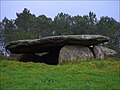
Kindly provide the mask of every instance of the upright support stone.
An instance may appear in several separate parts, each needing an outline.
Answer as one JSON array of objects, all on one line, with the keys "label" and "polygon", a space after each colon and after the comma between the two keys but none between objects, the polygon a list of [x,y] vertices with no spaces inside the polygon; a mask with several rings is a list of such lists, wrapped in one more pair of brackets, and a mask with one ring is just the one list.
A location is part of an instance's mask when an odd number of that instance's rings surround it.
[{"label": "upright support stone", "polygon": [[60,50],[59,57],[59,62],[60,64],[66,62],[72,61],[76,61],[77,59],[77,61],[90,59],[94,57],[93,54],[89,48],[85,46],[65,46]]},{"label": "upright support stone", "polygon": [[93,48],[93,52],[96,59],[104,59],[104,53],[100,46],[95,45]]}]

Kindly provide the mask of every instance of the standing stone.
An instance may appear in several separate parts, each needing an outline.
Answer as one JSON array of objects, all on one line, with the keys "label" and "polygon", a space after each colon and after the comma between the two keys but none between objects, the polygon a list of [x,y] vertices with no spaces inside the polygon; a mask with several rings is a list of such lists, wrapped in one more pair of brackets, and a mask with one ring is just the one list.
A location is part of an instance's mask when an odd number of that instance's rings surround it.
[{"label": "standing stone", "polygon": [[94,57],[93,54],[89,48],[85,46],[65,46],[60,50],[59,57],[59,62],[60,64],[66,62],[73,61],[77,61],[78,59],[78,61],[82,60],[86,60]]},{"label": "standing stone", "polygon": [[93,52],[96,59],[104,59],[104,53],[100,46],[95,45],[93,48]]}]

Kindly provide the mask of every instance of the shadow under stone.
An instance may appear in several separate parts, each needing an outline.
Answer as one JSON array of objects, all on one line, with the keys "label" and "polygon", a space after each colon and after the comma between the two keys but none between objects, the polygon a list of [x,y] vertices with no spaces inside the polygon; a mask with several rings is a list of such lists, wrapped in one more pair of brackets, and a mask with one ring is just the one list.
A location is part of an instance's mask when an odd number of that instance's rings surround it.
[{"label": "shadow under stone", "polygon": [[56,48],[52,50],[51,51],[44,54],[40,56],[34,53],[27,53],[21,54],[21,55],[19,59],[19,61],[24,62],[30,62],[41,63],[45,63],[51,65],[57,65],[59,63],[58,58],[59,58],[59,54],[61,47],[57,48]]}]

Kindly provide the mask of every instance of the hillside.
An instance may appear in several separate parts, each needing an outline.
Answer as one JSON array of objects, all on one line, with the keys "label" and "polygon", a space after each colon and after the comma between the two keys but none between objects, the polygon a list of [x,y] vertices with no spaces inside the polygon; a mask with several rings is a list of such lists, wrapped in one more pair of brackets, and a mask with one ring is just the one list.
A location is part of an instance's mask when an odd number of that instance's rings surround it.
[{"label": "hillside", "polygon": [[120,90],[120,61],[112,60],[103,60],[97,61],[99,60],[86,61],[82,61],[78,63],[70,63],[63,65],[48,65],[41,63],[34,63],[30,62],[26,63],[14,61],[0,60],[0,90],[8,90],[26,89],[31,90],[35,89],[42,90],[54,90],[52,89],[59,90],[66,90],[70,89],[79,90],[85,89],[86,90],[109,90]]}]

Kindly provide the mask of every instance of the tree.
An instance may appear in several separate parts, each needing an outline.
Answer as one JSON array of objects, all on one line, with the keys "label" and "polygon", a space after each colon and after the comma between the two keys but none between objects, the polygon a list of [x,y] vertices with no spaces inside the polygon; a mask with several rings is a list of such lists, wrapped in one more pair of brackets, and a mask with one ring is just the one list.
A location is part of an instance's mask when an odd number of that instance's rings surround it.
[{"label": "tree", "polygon": [[4,37],[5,39],[3,31],[4,30],[3,25],[2,21],[1,23],[0,21],[0,43],[3,43],[4,41]]},{"label": "tree", "polygon": [[72,30],[72,34],[85,34],[86,32],[86,27],[87,25],[85,19],[81,16],[77,15],[77,16],[72,17],[72,24],[71,28]]},{"label": "tree", "polygon": [[65,14],[61,12],[60,14],[59,12],[57,16],[55,16],[53,26],[53,30],[54,30],[56,35],[62,35],[71,34],[71,30],[70,27],[72,24],[72,19],[70,15],[66,14]]},{"label": "tree", "polygon": [[52,19],[51,18],[47,18],[45,15],[41,15],[37,17],[36,18],[36,27],[38,35],[39,37],[39,35],[43,37],[44,36],[50,35],[52,32],[51,33],[52,25]]},{"label": "tree", "polygon": [[29,12],[31,11],[26,8],[24,8],[23,12],[19,13],[16,13],[17,17],[15,20],[10,20],[5,17],[0,24],[0,41],[4,41],[6,43],[13,40],[26,39],[32,39],[39,38],[40,36],[44,37],[45,36],[56,35],[60,35],[75,34],[73,35],[82,34],[99,34],[104,35],[110,37],[110,41],[107,46],[113,48],[117,50],[120,48],[120,22],[118,22],[112,18],[108,17],[109,16],[104,17],[104,16],[99,19],[101,20],[97,20],[96,15],[96,14],[90,11],[88,15],[81,16],[77,15],[78,16],[73,16],[73,17],[68,14],[62,13],[62,12],[55,16],[54,20],[45,16],[46,15],[40,15],[37,17]]},{"label": "tree", "polygon": [[5,17],[2,21],[1,24],[1,29],[2,27],[1,31],[2,29],[2,35],[4,38],[4,43],[6,43],[13,40],[13,31],[15,27],[14,22],[14,20],[10,20]]},{"label": "tree", "polygon": [[32,29],[35,19],[35,15],[34,15],[29,12],[31,11],[26,8],[25,7],[22,13],[16,13],[17,17],[15,21],[15,23],[17,26],[19,28],[25,31],[30,31]]},{"label": "tree", "polygon": [[104,35],[110,37],[110,40],[108,45],[109,47],[114,49],[119,50],[120,46],[120,40],[119,42],[120,38],[120,23],[118,22],[114,19],[107,16],[105,18],[103,15],[103,18],[102,16],[96,26],[96,33],[99,34]]},{"label": "tree", "polygon": [[97,23],[97,21],[96,14],[90,11],[88,15],[84,15],[83,17],[86,23],[86,27],[85,25],[86,29],[84,30],[86,30],[86,34],[96,34],[94,33],[95,31],[95,27]]},{"label": "tree", "polygon": [[17,17],[15,21],[15,25],[16,25],[20,33],[19,34],[23,36],[21,36],[23,40],[24,39],[36,38],[36,37],[35,33],[36,35],[35,31],[36,29],[35,28],[35,23],[36,25],[35,20],[36,16],[35,15],[30,13],[30,12],[31,11],[26,8],[25,7],[22,13],[16,13]]}]

